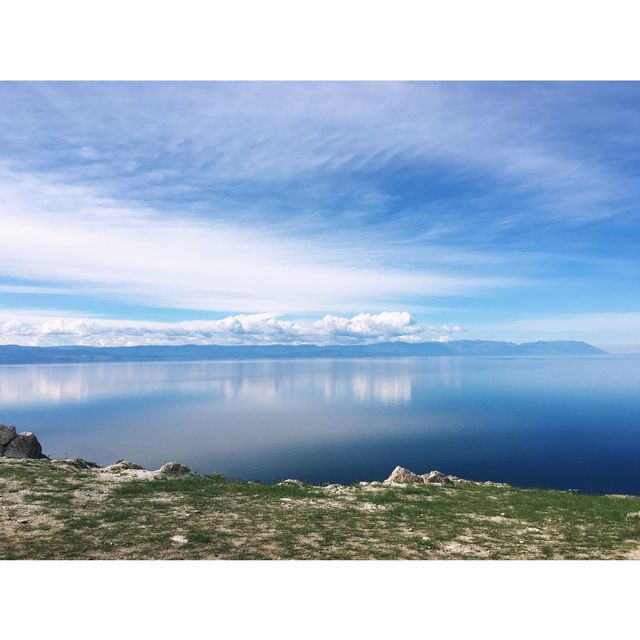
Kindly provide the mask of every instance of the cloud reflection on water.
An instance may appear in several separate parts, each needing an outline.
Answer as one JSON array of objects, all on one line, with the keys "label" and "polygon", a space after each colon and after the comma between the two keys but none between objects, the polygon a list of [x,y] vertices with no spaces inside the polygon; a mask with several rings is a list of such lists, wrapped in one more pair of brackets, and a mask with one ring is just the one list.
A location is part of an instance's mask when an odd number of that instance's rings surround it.
[{"label": "cloud reflection on water", "polygon": [[412,400],[412,377],[409,363],[402,361],[369,360],[365,361],[326,361],[223,362],[191,363],[124,363],[77,365],[32,365],[0,367],[0,404],[11,407],[71,404],[130,397],[172,394],[207,396],[221,401],[250,402],[255,405],[275,403],[302,395],[322,398],[327,402],[344,401],[364,404],[405,405]]}]

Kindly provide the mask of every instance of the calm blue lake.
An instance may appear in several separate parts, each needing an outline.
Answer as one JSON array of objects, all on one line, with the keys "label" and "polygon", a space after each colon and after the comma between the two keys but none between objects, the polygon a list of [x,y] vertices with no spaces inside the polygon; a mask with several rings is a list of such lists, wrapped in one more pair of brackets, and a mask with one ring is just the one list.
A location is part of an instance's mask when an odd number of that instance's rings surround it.
[{"label": "calm blue lake", "polygon": [[219,472],[229,477],[269,481],[292,477],[315,483],[383,479],[398,464],[419,472],[435,469],[467,478],[506,481],[517,485],[573,488],[588,492],[623,492],[640,494],[640,357],[599,356],[576,358],[498,358],[462,357],[386,359],[0,366],[0,421],[37,433],[46,453],[53,457],[83,457],[104,465],[125,457],[152,469],[171,459],[184,462],[201,472]]}]

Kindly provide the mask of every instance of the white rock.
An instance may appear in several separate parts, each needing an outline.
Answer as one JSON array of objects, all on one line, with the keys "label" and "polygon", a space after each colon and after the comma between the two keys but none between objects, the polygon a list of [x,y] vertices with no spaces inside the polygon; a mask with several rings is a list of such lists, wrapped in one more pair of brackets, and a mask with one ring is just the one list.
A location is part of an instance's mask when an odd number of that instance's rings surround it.
[{"label": "white rock", "polygon": [[166,462],[157,472],[158,476],[167,478],[174,477],[182,477],[194,475],[191,469],[187,466],[183,464],[175,462]]},{"label": "white rock", "polygon": [[452,483],[452,480],[441,472],[435,470],[420,476],[425,483],[429,483],[448,484]]},{"label": "white rock", "polygon": [[410,470],[397,466],[392,472],[389,477],[385,481],[385,483],[396,483],[403,484],[418,483],[422,482],[422,478]]}]

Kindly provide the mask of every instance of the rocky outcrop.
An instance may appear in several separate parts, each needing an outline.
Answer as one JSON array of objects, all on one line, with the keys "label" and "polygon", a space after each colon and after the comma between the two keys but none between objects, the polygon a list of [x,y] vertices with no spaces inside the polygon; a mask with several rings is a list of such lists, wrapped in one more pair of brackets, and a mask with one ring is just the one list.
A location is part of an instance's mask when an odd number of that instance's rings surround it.
[{"label": "rocky outcrop", "polygon": [[131,461],[127,460],[118,460],[118,461],[104,468],[110,471],[135,470],[143,470],[143,467]]},{"label": "rocky outcrop", "polygon": [[505,483],[485,482],[475,482],[467,480],[451,475],[446,475],[439,471],[433,470],[429,472],[419,475],[407,469],[397,466],[383,484],[450,484],[471,483],[479,485],[502,487],[508,487],[509,485]]},{"label": "rocky outcrop", "polygon": [[0,458],[7,459],[36,459],[49,461],[53,465],[85,470],[91,470],[115,477],[138,478],[176,478],[196,475],[188,466],[175,462],[168,462],[159,469],[154,471],[147,470],[140,465],[128,460],[119,460],[109,466],[101,467],[97,464],[80,458],[75,458],[52,460],[42,453],[42,447],[36,436],[31,432],[16,433],[15,427],[0,424]]},{"label": "rocky outcrop", "polygon": [[194,475],[193,471],[187,466],[183,464],[175,462],[168,462],[161,467],[157,472],[158,477],[167,478],[187,477],[188,476]]},{"label": "rocky outcrop", "polygon": [[454,476],[449,477],[445,475],[439,471],[432,471],[425,474],[420,475],[424,483],[430,483],[450,484],[459,479]]},{"label": "rocky outcrop", "polygon": [[422,483],[423,479],[418,475],[411,471],[397,465],[389,477],[385,481],[385,483],[394,483],[405,484]]},{"label": "rocky outcrop", "polygon": [[7,443],[3,453],[4,457],[9,458],[24,458],[37,459],[43,457],[41,444],[33,433],[28,432],[24,432],[16,435]]},{"label": "rocky outcrop", "polygon": [[0,424],[0,447],[5,447],[11,440],[15,438],[17,434],[14,426]]},{"label": "rocky outcrop", "polygon": [[17,433],[15,426],[0,424],[0,457],[26,459],[32,459],[47,458],[43,455],[41,446],[36,436],[30,432]]}]

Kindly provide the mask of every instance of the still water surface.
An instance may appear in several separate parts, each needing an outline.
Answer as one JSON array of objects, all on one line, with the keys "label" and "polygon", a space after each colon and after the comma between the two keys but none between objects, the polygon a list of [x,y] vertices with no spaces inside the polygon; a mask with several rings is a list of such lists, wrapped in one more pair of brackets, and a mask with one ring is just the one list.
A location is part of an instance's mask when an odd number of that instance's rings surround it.
[{"label": "still water surface", "polygon": [[640,357],[599,357],[583,358],[491,358],[469,357],[223,362],[0,366],[0,421],[37,434],[51,457],[83,457],[104,465],[125,457],[152,469],[169,460],[185,462],[200,472],[219,472],[229,477],[270,481],[290,477],[316,483],[384,479],[397,463],[420,473],[434,468],[463,477],[511,482],[518,485],[575,488],[583,491],[640,493]]}]

